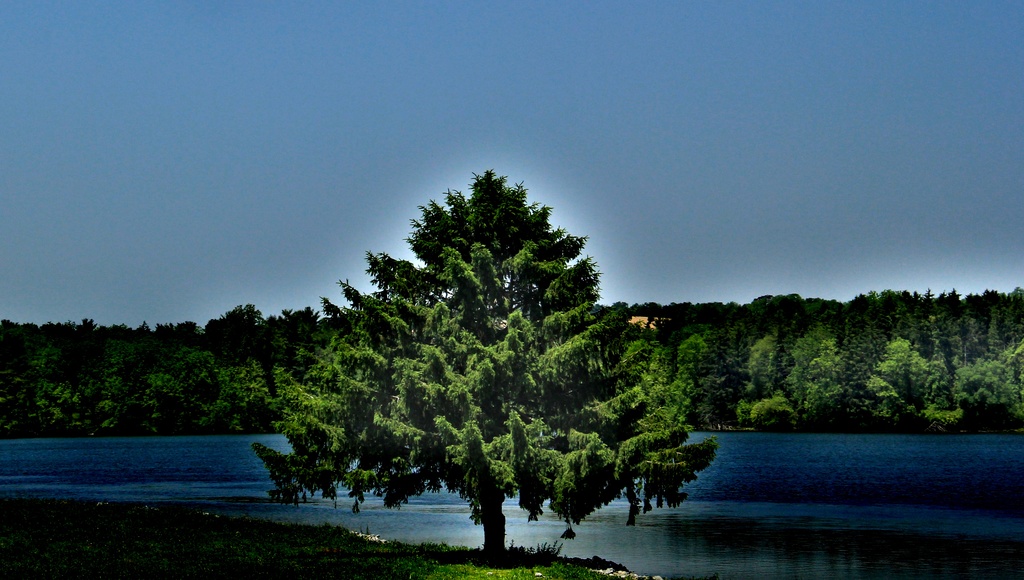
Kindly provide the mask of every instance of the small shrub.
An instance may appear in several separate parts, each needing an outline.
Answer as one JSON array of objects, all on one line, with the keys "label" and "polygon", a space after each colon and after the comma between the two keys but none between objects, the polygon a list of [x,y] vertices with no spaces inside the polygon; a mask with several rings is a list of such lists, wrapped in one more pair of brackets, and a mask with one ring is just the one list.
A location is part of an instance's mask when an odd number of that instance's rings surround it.
[{"label": "small shrub", "polygon": [[788,400],[781,394],[777,394],[770,398],[763,399],[752,405],[749,412],[749,423],[756,429],[766,431],[785,431],[792,430],[796,424],[797,415]]}]

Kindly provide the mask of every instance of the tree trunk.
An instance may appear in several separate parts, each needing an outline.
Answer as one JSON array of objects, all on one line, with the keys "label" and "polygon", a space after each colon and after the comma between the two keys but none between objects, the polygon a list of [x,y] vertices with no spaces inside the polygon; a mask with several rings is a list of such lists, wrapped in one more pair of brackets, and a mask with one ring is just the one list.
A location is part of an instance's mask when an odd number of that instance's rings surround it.
[{"label": "tree trunk", "polygon": [[504,495],[499,489],[488,489],[481,494],[480,502],[481,512],[481,520],[484,530],[484,553],[491,557],[502,557],[505,552],[505,517],[502,512],[502,506],[504,499]]}]

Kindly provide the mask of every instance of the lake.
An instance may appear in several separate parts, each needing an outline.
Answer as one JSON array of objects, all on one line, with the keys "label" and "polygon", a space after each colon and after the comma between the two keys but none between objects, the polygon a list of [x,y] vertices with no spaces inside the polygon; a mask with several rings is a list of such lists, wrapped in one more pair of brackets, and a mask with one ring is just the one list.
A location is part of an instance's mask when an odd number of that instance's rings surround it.
[{"label": "lake", "polygon": [[[625,527],[627,506],[616,501],[576,527],[577,539],[563,542],[563,555],[586,557],[594,555],[622,563],[638,573],[662,576],[719,574],[723,578],[942,578],[1006,578],[1024,571],[1024,435],[917,435],[774,434],[729,432],[716,434],[720,443],[718,459],[687,488],[691,496],[680,508],[656,510],[638,518],[637,527]],[[437,541],[470,546],[482,544],[482,529],[469,521],[467,505],[455,495],[433,494],[414,499],[400,510],[388,510],[370,498],[355,515],[344,497],[336,506],[320,499],[297,507],[269,503],[266,492],[272,484],[249,446],[255,440],[282,451],[289,449],[285,437],[277,435],[227,436],[127,438],[29,439],[0,440],[0,496],[71,498],[85,500],[183,504],[218,513],[304,523],[330,523],[406,541]],[[557,542],[565,524],[548,515],[530,523],[511,499],[506,504],[508,540],[524,547]],[[693,441],[712,434],[693,433]]]}]

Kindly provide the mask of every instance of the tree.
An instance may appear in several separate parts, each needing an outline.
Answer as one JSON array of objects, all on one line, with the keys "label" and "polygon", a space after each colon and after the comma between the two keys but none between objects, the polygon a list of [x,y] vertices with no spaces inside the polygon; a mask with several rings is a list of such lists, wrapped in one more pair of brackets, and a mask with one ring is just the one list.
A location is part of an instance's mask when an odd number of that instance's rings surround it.
[{"label": "tree", "polygon": [[915,415],[916,411],[922,407],[928,385],[929,371],[928,362],[919,354],[907,339],[897,338],[889,342],[884,355],[875,368],[875,372],[867,381],[867,388],[874,397],[872,411],[878,421],[887,426],[895,426]]},{"label": "tree", "polygon": [[791,430],[795,427],[797,420],[797,414],[789,402],[782,393],[777,393],[773,396],[753,403],[744,401],[738,406],[737,413],[742,425],[748,425],[758,430],[765,431],[786,431]]},{"label": "tree", "polygon": [[1021,423],[1016,411],[1021,408],[1021,393],[1013,383],[1011,366],[1002,358],[997,359],[981,360],[960,368],[956,372],[956,399],[964,414],[964,420],[971,429],[1016,427]]},{"label": "tree", "polygon": [[654,504],[676,506],[686,497],[680,488],[714,459],[715,440],[691,444],[663,389],[645,390],[622,365],[632,330],[623,311],[596,309],[599,275],[594,261],[580,256],[587,240],[550,225],[551,208],[528,202],[526,189],[490,172],[475,176],[470,197],[455,190],[421,208],[407,240],[417,261],[399,260],[385,254],[367,254],[368,272],[377,291],[363,294],[346,282],[341,283],[348,306],[342,308],[324,300],[323,310],[342,331],[301,385],[291,385],[281,426],[294,449],[288,456],[255,444],[277,486],[271,495],[286,502],[315,492],[334,499],[343,485],[357,510],[366,493],[381,495],[386,506],[397,507],[416,494],[447,489],[468,500],[474,521],[484,527],[484,552],[499,556],[505,549],[504,499],[516,496],[531,521],[540,515],[545,503],[567,523],[565,538],[575,537],[572,526],[615,498],[626,496],[630,505],[628,525]]},{"label": "tree", "polygon": [[834,338],[823,327],[816,327],[795,342],[793,349],[794,366],[787,379],[796,397],[800,401],[803,418],[807,424],[818,427],[831,427],[840,419],[848,400],[847,394],[841,383],[842,361]]},{"label": "tree", "polygon": [[694,424],[700,422],[700,417],[697,416],[697,407],[701,406],[703,394],[700,389],[701,380],[711,372],[706,367],[705,361],[707,357],[708,346],[702,334],[693,334],[680,343],[677,349],[676,358],[677,375],[673,386],[683,401],[682,406],[686,411],[685,415],[687,424]]},{"label": "tree", "polygon": [[747,387],[747,394],[752,398],[758,398],[765,397],[776,385],[779,381],[778,362],[778,342],[775,335],[766,335],[751,346],[748,365],[750,380]]}]

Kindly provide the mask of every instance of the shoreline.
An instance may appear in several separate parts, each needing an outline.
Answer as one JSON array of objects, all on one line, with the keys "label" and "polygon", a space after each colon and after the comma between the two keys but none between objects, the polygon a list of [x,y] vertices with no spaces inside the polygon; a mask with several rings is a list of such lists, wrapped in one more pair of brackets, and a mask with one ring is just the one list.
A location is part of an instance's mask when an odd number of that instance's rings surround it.
[{"label": "shoreline", "polygon": [[187,507],[54,499],[0,498],[0,577],[122,577],[321,578],[325,577],[368,578],[406,577],[419,578],[561,578],[579,580],[603,580],[609,577],[658,580],[628,571],[625,567],[597,556],[585,559],[560,557],[558,547],[511,548],[500,562],[487,561],[480,550],[442,544],[406,544],[332,525],[285,524],[257,518],[218,515]]}]

